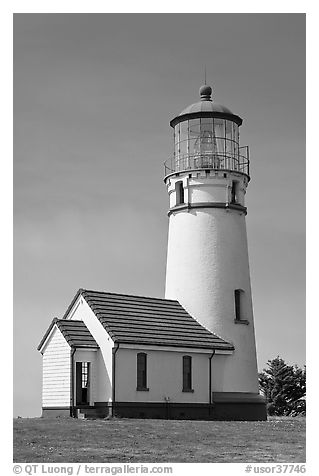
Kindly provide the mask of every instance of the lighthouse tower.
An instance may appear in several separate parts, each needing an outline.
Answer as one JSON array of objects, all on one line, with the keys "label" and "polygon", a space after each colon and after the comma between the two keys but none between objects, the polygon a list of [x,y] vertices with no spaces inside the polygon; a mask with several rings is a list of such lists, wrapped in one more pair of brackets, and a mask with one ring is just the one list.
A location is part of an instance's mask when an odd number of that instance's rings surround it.
[{"label": "lighthouse tower", "polygon": [[177,299],[188,312],[209,330],[233,344],[235,349],[231,355],[216,355],[212,360],[212,379],[213,401],[232,403],[235,418],[240,418],[241,409],[249,404],[257,419],[265,419],[265,402],[258,394],[258,377],[246,229],[245,217],[247,213],[245,195],[250,178],[248,146],[240,146],[239,133],[242,119],[223,106],[216,104],[212,99],[212,87],[205,85],[200,88],[200,101],[187,107],[169,123],[174,130],[174,153],[172,158],[165,163],[165,182],[169,197],[169,227],[165,297],[169,299]]}]

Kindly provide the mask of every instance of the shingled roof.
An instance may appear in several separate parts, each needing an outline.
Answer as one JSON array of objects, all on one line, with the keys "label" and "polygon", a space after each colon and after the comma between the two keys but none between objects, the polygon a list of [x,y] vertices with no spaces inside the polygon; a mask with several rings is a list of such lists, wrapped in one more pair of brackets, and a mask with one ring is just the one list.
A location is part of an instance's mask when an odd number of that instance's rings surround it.
[{"label": "shingled roof", "polygon": [[70,346],[78,348],[82,347],[87,348],[99,348],[95,340],[86,326],[83,321],[77,320],[70,320],[60,319],[54,318],[39,345],[37,350],[40,350],[46,340],[52,329],[54,325],[56,325]]},{"label": "shingled roof", "polygon": [[111,293],[80,289],[76,295],[64,316],[65,319],[79,295],[83,297],[115,343],[120,343],[197,348],[211,349],[234,350],[233,345],[222,339],[205,328],[184,309],[178,301],[174,300],[128,295]]}]

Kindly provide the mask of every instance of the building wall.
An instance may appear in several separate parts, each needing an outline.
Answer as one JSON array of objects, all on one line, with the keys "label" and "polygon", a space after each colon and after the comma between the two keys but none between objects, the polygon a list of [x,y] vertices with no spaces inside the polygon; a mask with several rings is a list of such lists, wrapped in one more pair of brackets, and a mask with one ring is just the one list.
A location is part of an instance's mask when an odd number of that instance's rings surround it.
[{"label": "building wall", "polygon": [[112,349],[114,345],[113,341],[103,327],[83,297],[81,295],[71,310],[68,317],[69,319],[82,320],[90,331],[100,348],[96,354],[94,365],[95,368],[94,377],[94,401],[102,401],[104,402],[111,401],[112,397]]},{"label": "building wall", "polygon": [[[235,350],[232,356],[214,360],[215,372],[221,387],[218,391],[239,392],[258,392],[258,383],[254,328],[245,216],[243,211],[221,208],[208,207],[188,209],[174,211],[170,213],[165,298],[177,299],[188,312],[207,328],[234,345]],[[230,197],[232,179],[239,180],[239,201],[243,206],[244,194],[247,183],[247,177],[230,174],[225,179],[221,173],[216,176],[206,176],[204,170],[199,176],[183,178],[186,189],[185,201],[193,205],[205,203],[212,206],[216,202],[226,202]],[[247,323],[235,323],[234,289],[242,289],[242,317]],[[182,178],[171,178],[167,186],[174,207],[175,182]]]},{"label": "building wall", "polygon": [[43,374],[42,397],[42,407],[70,407],[70,393],[71,389],[70,370],[70,346],[68,345],[59,329],[55,325],[55,327],[45,347],[43,355]]},{"label": "building wall", "polygon": [[[209,356],[212,354],[198,354],[193,352],[163,351],[159,350],[135,349],[123,349],[120,347],[116,354],[116,396],[115,400],[121,402],[165,402],[165,397],[170,399],[170,402],[195,403],[209,403]],[[145,352],[147,355],[147,386],[150,391],[136,391],[136,357],[138,352]],[[183,355],[188,355],[192,356],[192,386],[195,392],[182,392],[183,380],[182,359]]]}]

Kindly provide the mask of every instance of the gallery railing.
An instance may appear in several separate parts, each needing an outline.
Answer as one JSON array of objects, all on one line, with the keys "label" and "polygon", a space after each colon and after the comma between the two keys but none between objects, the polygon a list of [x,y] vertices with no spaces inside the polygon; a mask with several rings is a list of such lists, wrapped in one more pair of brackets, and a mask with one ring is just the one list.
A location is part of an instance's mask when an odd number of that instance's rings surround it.
[{"label": "gallery railing", "polygon": [[249,150],[248,146],[239,147],[239,152],[237,155],[224,153],[199,153],[192,155],[186,154],[182,156],[177,156],[169,159],[164,163],[165,171],[165,176],[178,172],[200,169],[221,170],[239,172],[249,176]]}]

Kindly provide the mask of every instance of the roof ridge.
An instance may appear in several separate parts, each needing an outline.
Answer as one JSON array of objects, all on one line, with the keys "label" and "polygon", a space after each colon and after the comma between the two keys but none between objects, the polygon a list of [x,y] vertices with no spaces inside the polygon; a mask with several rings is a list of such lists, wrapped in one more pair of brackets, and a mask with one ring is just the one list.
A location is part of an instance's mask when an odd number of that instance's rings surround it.
[{"label": "roof ridge", "polygon": [[100,291],[89,289],[80,288],[79,291],[84,292],[91,292],[101,294],[120,296],[132,297],[141,298],[152,299],[161,301],[165,301],[176,302],[180,304],[178,300],[174,299],[161,298],[150,296],[141,295],[129,294],[119,293],[104,291]]},{"label": "roof ridge", "polygon": [[83,320],[77,319],[71,319],[55,318],[56,320],[56,322],[67,323],[71,322],[80,323],[80,322],[85,324]]}]

